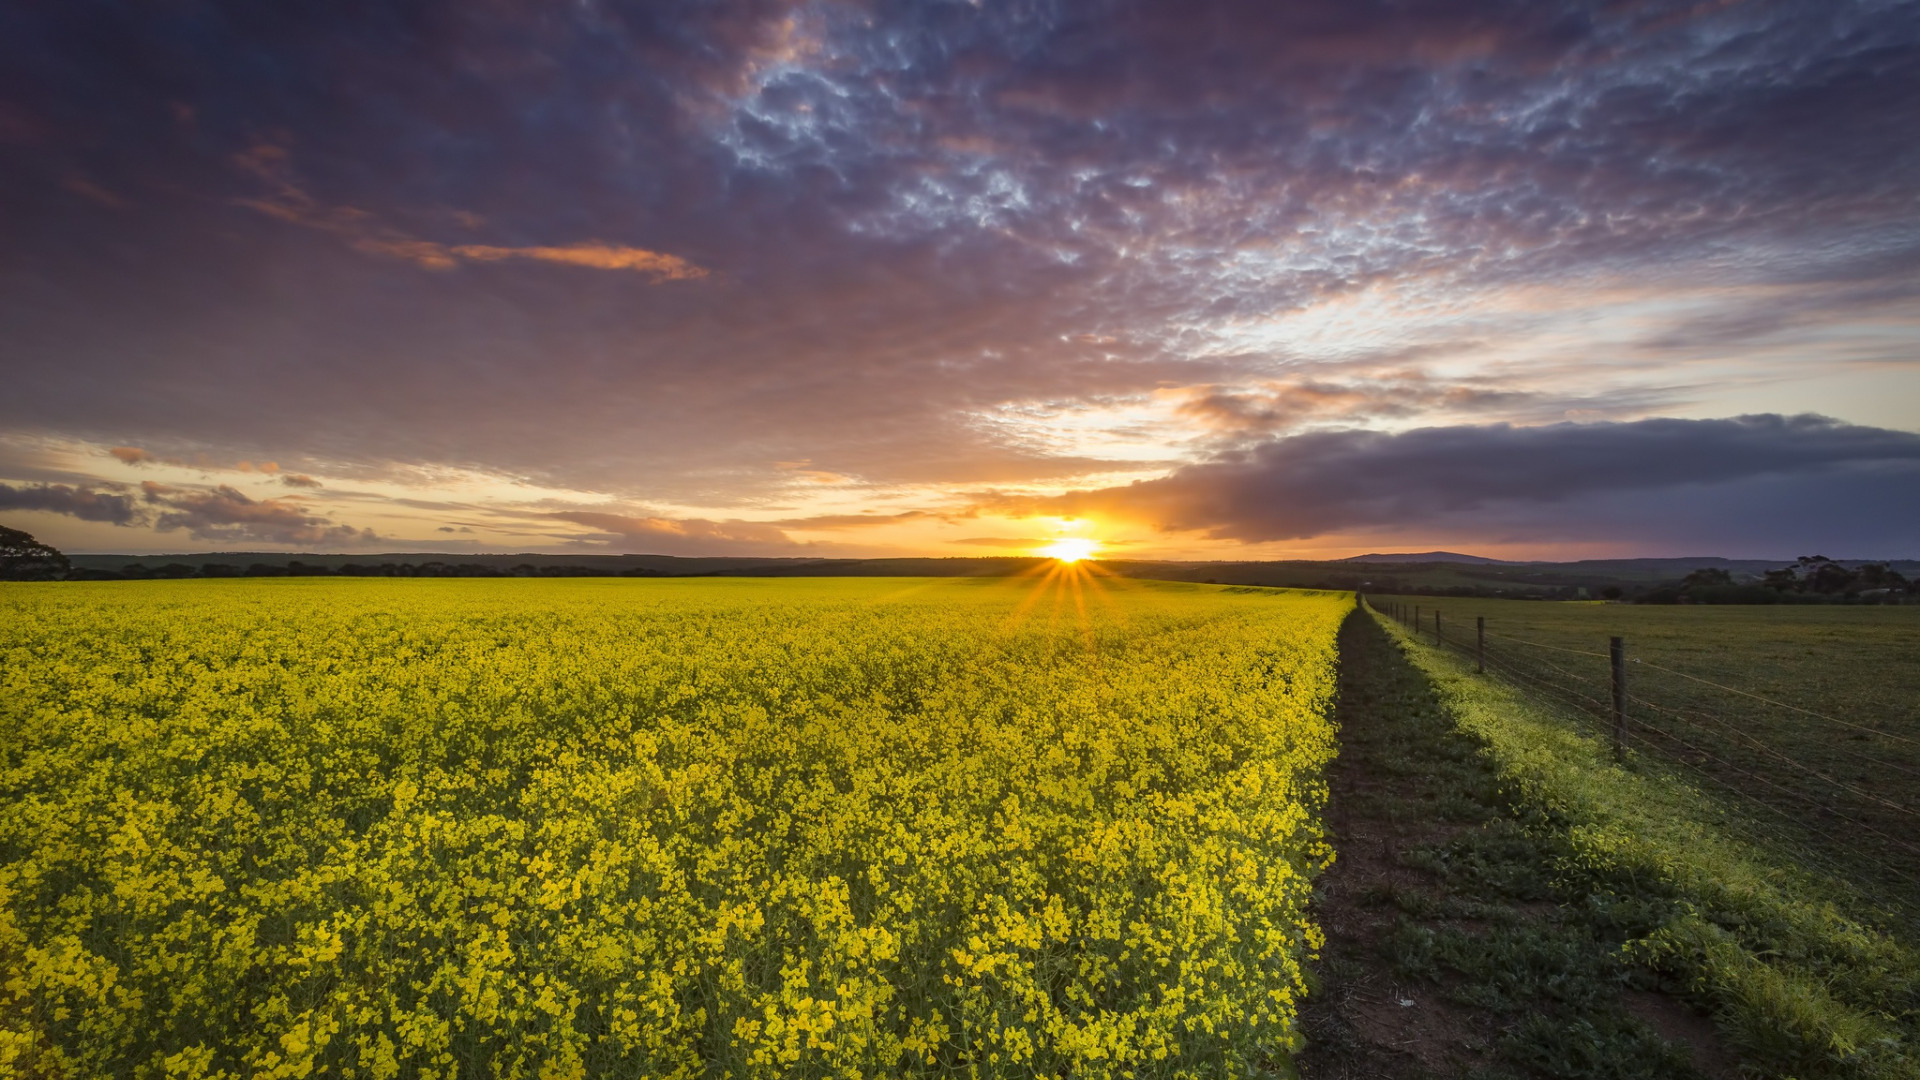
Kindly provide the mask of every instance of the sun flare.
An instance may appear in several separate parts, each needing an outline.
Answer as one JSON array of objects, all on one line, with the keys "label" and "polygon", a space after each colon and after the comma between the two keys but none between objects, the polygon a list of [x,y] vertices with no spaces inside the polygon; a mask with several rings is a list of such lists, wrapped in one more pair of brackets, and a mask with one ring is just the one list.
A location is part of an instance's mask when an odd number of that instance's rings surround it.
[{"label": "sun flare", "polygon": [[1091,558],[1100,546],[1097,541],[1085,538],[1068,537],[1055,540],[1046,546],[1039,549],[1037,553],[1067,563],[1072,563]]}]

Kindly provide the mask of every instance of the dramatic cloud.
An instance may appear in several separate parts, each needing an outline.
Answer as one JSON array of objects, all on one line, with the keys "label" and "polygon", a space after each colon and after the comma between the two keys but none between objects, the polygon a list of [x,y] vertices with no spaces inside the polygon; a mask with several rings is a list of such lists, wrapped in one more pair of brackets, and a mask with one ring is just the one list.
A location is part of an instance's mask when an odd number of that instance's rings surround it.
[{"label": "dramatic cloud", "polygon": [[217,542],[248,541],[279,545],[323,547],[355,544],[379,539],[371,530],[340,525],[290,499],[253,499],[231,486],[187,489],[146,481],[138,497],[128,492],[98,490],[59,484],[45,484],[17,487],[0,483],[0,510],[40,511],[131,528],[150,528],[163,533],[183,530],[194,539]]},{"label": "dramatic cloud", "polygon": [[1396,420],[1435,414],[1559,416],[1570,411],[1585,413],[1630,413],[1644,410],[1650,402],[1639,395],[1621,394],[1585,398],[1478,383],[1446,383],[1416,371],[1399,371],[1337,381],[1320,379],[1270,380],[1248,387],[1199,386],[1171,393],[1178,403],[1175,413],[1214,433],[1233,439],[1287,432],[1305,426],[1335,423],[1345,426],[1369,421]]},{"label": "dramatic cloud", "polygon": [[146,499],[157,508],[153,527],[162,532],[184,530],[196,539],[220,542],[235,541],[261,541],[274,544],[319,547],[365,542],[379,539],[369,530],[357,529],[330,521],[296,502],[284,499],[255,500],[226,484],[203,491],[181,491],[150,483],[143,485]]},{"label": "dramatic cloud", "polygon": [[135,524],[142,516],[133,495],[92,490],[67,485],[49,484],[16,487],[0,483],[0,510],[26,510],[43,511],[70,516],[87,521],[104,522],[122,526]]},{"label": "dramatic cloud", "polygon": [[[1900,494],[1920,486],[1920,435],[1841,423],[1818,416],[1761,415],[1725,420],[1656,419],[1627,423],[1468,426],[1418,429],[1396,434],[1357,430],[1311,433],[1273,440],[1223,459],[1182,468],[1163,479],[1007,506],[1026,513],[1115,516],[1242,542],[1301,539],[1419,522],[1435,532],[1477,527],[1488,539],[1520,533],[1539,539],[1572,540],[1593,529],[1688,536],[1751,548],[1756,542],[1785,544],[1831,531],[1838,522],[1805,519],[1808,507],[1832,503],[1821,491],[1842,493],[1854,507],[1846,524],[1878,542],[1909,546],[1920,539],[1920,504]],[[1765,536],[1748,534],[1759,523]]]},{"label": "dramatic cloud", "polygon": [[[1920,123],[1920,6],[1873,0],[1297,0],[1109,0],[1059,5],[756,0],[724,5],[289,7],[190,1],[162,6],[17,5],[0,15],[1,431],[95,446],[99,482],[266,460],[329,483],[301,493],[311,514],[346,514],[345,479],[426,485],[449,474],[492,478],[494,502],[534,487],[579,506],[661,507],[665,519],[716,523],[720,535],[659,534],[661,544],[781,543],[726,534],[727,523],[859,516],[950,512],[968,491],[1097,488],[1330,425],[1379,429],[1811,410],[1901,428],[1920,370]],[[860,531],[919,544],[937,516]]]}]

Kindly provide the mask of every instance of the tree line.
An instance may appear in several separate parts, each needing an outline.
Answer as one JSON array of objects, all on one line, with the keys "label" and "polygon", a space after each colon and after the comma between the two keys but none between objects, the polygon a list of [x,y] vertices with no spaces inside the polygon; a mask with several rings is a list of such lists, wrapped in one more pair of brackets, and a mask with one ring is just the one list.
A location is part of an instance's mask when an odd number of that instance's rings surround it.
[{"label": "tree line", "polygon": [[508,568],[469,563],[459,564],[434,561],[415,563],[344,564],[335,568],[293,560],[285,564],[253,563],[244,567],[225,563],[167,563],[156,567],[134,562],[116,570],[73,566],[63,553],[22,531],[0,526],[0,580],[37,581],[169,580],[203,578],[344,576],[458,578],[665,577],[661,571],[639,568],[616,571],[577,566],[534,566],[526,563]]},{"label": "tree line", "polygon": [[1707,568],[1694,570],[1679,582],[1657,586],[1634,600],[1640,603],[1665,604],[1699,603],[1704,604],[1843,603],[1902,603],[1920,595],[1920,582],[1912,581],[1883,563],[1866,563],[1850,566],[1822,555],[1801,556],[1791,565],[1765,572],[1758,581],[1738,581],[1725,569]]}]

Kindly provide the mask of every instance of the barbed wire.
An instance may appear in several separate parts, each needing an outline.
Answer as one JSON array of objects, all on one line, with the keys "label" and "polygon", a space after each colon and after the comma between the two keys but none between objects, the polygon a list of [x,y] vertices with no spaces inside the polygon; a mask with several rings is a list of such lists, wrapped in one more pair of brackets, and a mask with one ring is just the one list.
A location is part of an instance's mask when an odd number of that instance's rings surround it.
[{"label": "barbed wire", "polygon": [[1914,745],[1920,745],[1920,740],[1849,722],[1786,703],[1775,701],[1766,697],[1652,663],[1638,658],[1629,661],[1641,666],[1673,675],[1781,708],[1797,712],[1842,726]]},{"label": "barbed wire", "polygon": [[[1805,773],[1858,797],[1881,805],[1908,816],[1920,817],[1919,813],[1903,805],[1883,799],[1871,793],[1860,790],[1790,757],[1748,734],[1722,721],[1700,713],[1691,718],[1678,710],[1630,696],[1629,701],[1640,706],[1702,726],[1711,725],[1764,754],[1783,762],[1791,768]],[[1865,758],[1875,764],[1882,764],[1875,759]],[[1915,848],[1916,854],[1920,854],[1920,848]]]},{"label": "barbed wire", "polygon": [[1604,660],[1610,659],[1609,654],[1569,648],[1531,641],[1492,631],[1486,631],[1487,636],[1511,641],[1547,650],[1598,658]]},{"label": "barbed wire", "polygon": [[[1759,798],[1683,757],[1656,749],[1660,759],[1676,763],[1724,788],[1740,802],[1780,816],[1795,830],[1825,841],[1833,851],[1857,852],[1857,843],[1820,829],[1804,818],[1794,816],[1783,808]],[[1648,729],[1673,740],[1702,757],[1834,815],[1842,820],[1882,837],[1900,847],[1916,850],[1900,841],[1819,803],[1811,796],[1780,787],[1764,777],[1718,757],[1678,736],[1655,727]],[[1859,866],[1824,855],[1803,843],[1796,845],[1802,857],[1813,855],[1809,861],[1823,864],[1861,893],[1882,906],[1898,909],[1906,905],[1872,888],[1870,883],[1861,879]],[[1883,863],[1880,869],[1920,888],[1920,878],[1897,867]],[[1635,741],[1646,743],[1646,739],[1637,737]]]},{"label": "barbed wire", "polygon": [[[1920,746],[1920,740],[1834,717],[1770,698],[1636,657],[1630,657],[1625,661],[1648,669],[1671,675],[1850,729],[1911,745]],[[1524,639],[1486,629],[1486,636],[1546,650],[1601,659],[1611,659],[1608,654],[1568,648]],[[1861,754],[1842,747],[1827,748],[1891,770],[1920,777],[1920,770],[1878,756]],[[1535,660],[1537,664],[1567,679],[1587,685],[1597,684],[1600,680],[1542,660]],[[1479,656],[1481,651],[1472,644],[1441,636],[1435,639],[1435,644],[1450,646],[1468,655]],[[1490,658],[1498,654],[1489,651],[1485,654]]]},{"label": "barbed wire", "polygon": [[[1647,699],[1644,691],[1622,696],[1636,715],[1626,727],[1626,740],[1730,793],[1738,803],[1784,820],[1799,839],[1792,844],[1805,862],[1821,864],[1874,904],[1909,920],[1916,916],[1914,896],[1894,900],[1870,885],[1876,872],[1920,889],[1920,878],[1906,866],[1920,867],[1920,846],[1841,809],[1835,801],[1915,818],[1920,811],[1859,787],[1795,757],[1708,707],[1671,705]],[[1582,690],[1607,694],[1598,678],[1573,671],[1538,655],[1489,646],[1485,639],[1547,652],[1611,660],[1610,654],[1550,644],[1476,626],[1478,640],[1449,639],[1437,618],[1431,634],[1402,611],[1386,611],[1368,601],[1373,610],[1402,624],[1416,640],[1451,649],[1517,686],[1603,723],[1614,718],[1614,705]],[[1638,658],[1627,658],[1638,666],[1841,727],[1910,745],[1920,745],[1917,739],[1832,716]],[[1823,745],[1821,749],[1874,769],[1920,778],[1920,768],[1844,746]],[[1742,757],[1757,757],[1768,765],[1743,764],[1691,740],[1673,728],[1675,723],[1721,743]],[[1856,832],[1846,837],[1821,829],[1811,817],[1778,804],[1782,801],[1812,807],[1821,816],[1838,820]],[[1724,772],[1751,782],[1751,786],[1733,782]],[[1755,787],[1776,795],[1761,797]],[[1858,857],[1877,850],[1881,857]],[[1781,771],[1770,777],[1763,769]]]}]

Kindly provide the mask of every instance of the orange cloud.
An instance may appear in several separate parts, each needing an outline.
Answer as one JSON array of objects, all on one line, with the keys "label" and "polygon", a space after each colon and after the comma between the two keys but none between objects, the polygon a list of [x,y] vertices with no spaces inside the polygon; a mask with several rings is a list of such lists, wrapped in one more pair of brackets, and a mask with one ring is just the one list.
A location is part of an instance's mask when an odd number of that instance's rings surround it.
[{"label": "orange cloud", "polygon": [[[233,158],[235,166],[276,189],[270,196],[237,200],[238,204],[286,222],[341,236],[356,250],[372,255],[401,259],[429,269],[450,270],[462,261],[483,262],[523,259],[608,270],[627,270],[646,274],[655,282],[700,279],[710,272],[675,255],[591,240],[568,245],[505,246],[474,244],[451,245],[420,239],[377,224],[369,212],[352,207],[323,207],[290,179],[288,153],[281,145],[261,144]],[[478,216],[453,213],[470,229],[482,221]]]},{"label": "orange cloud", "polygon": [[281,473],[281,468],[276,462],[266,461],[257,463],[246,460],[230,463],[214,461],[202,453],[190,458],[164,458],[144,449],[130,446],[111,447],[109,454],[124,464],[132,466],[159,465],[206,470],[234,471],[275,475]]},{"label": "orange cloud", "polygon": [[457,265],[459,260],[450,255],[444,245],[427,241],[378,237],[362,237],[354,240],[351,246],[364,253],[373,254],[402,259],[430,269],[449,269]]},{"label": "orange cloud", "polygon": [[462,258],[477,261],[496,261],[515,258],[525,258],[608,270],[632,270],[649,274],[657,281],[698,279],[707,276],[708,271],[676,256],[638,248],[588,242],[565,246],[504,247],[485,245],[464,245],[443,249]]}]

